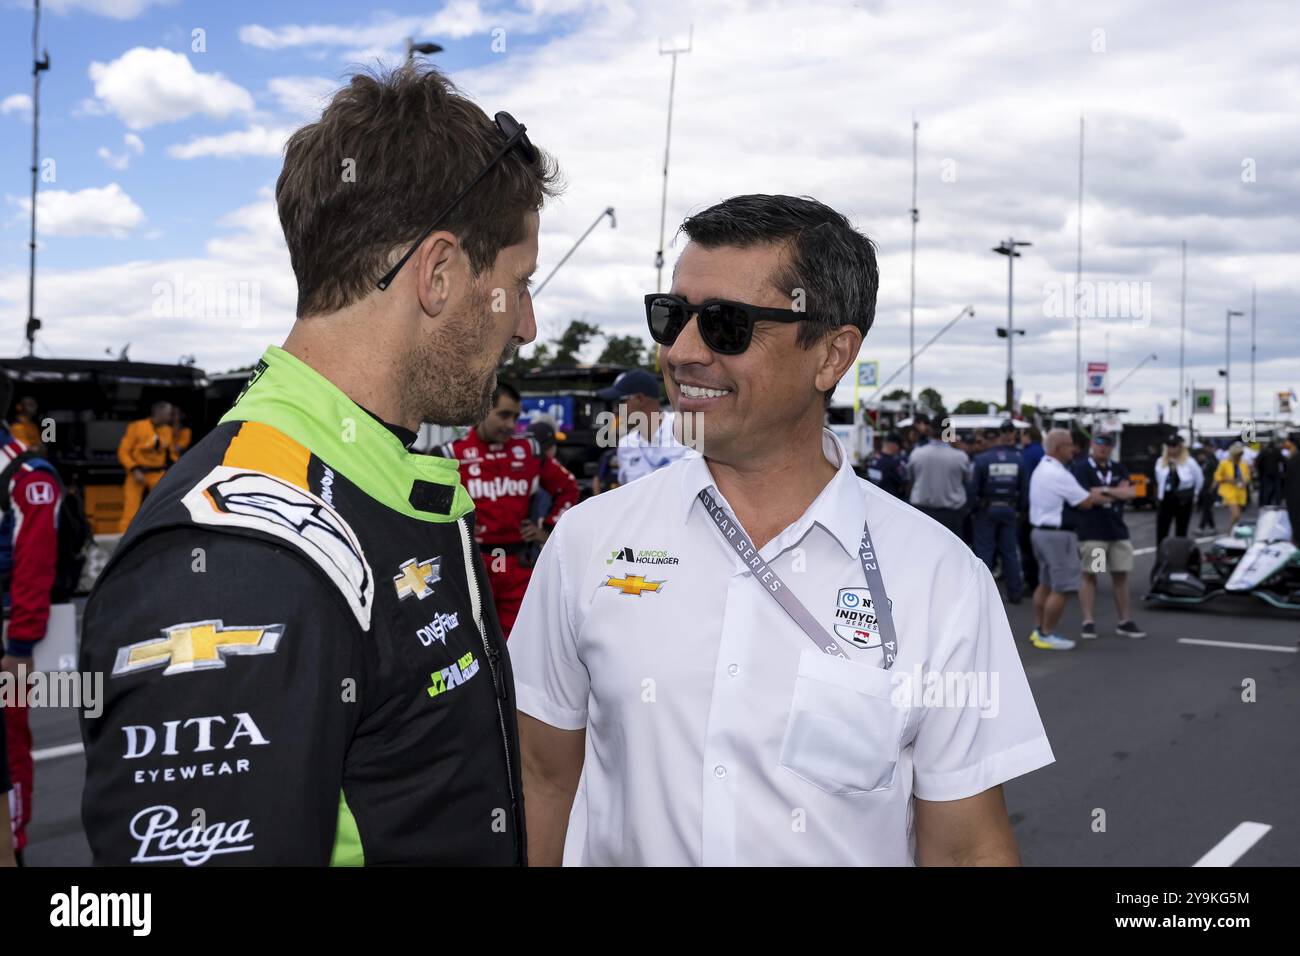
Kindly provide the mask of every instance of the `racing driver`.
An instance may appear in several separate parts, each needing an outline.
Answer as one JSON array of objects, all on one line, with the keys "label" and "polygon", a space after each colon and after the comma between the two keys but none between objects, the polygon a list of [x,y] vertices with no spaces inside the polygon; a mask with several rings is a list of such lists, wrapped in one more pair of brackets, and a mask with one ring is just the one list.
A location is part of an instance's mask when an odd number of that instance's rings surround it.
[{"label": "racing driver", "polygon": [[[268,349],[232,410],[166,473],[115,552],[86,606],[81,669],[106,674],[104,716],[82,721],[87,760],[82,816],[95,862],[102,864],[522,864],[526,862],[513,682],[474,536],[474,510],[453,462],[408,451],[420,423],[473,424],[488,411],[498,365],[537,334],[527,282],[536,265],[539,209],[555,191],[556,169],[508,113],[490,119],[434,69],[408,65],[390,73],[357,75],[333,97],[320,119],[291,135],[276,190],[277,207],[298,286],[297,319],[283,347]],[[360,174],[339,176],[352,159]]]}]

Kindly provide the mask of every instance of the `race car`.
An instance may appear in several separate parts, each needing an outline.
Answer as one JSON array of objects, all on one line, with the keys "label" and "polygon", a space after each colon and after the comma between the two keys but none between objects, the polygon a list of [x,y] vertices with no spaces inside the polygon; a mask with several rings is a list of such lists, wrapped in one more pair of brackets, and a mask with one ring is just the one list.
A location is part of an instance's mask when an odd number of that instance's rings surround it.
[{"label": "race car", "polygon": [[1172,537],[1162,542],[1151,577],[1151,590],[1144,599],[1151,602],[1172,605],[1191,605],[1203,603],[1226,594],[1250,594],[1281,610],[1300,610],[1300,548],[1293,543],[1292,528],[1286,510],[1279,507],[1263,507],[1254,526],[1240,524],[1232,535],[1216,538],[1203,553],[1192,539]]}]

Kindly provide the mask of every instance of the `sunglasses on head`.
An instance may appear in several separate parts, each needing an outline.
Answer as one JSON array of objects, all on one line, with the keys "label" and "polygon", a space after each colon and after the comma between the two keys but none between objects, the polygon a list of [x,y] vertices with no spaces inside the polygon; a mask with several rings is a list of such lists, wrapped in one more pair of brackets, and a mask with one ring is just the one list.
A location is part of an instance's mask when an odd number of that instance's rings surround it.
[{"label": "sunglasses on head", "polygon": [[698,328],[702,339],[711,350],[719,354],[734,355],[743,353],[750,346],[755,324],[759,321],[790,323],[811,318],[806,312],[786,309],[769,308],[721,299],[708,299],[699,304],[692,304],[681,296],[657,293],[645,295],[647,320],[652,338],[660,345],[672,346],[693,315],[698,318]]},{"label": "sunglasses on head", "polygon": [[386,290],[400,270],[421,245],[446,219],[474,187],[513,149],[527,165],[533,165],[538,159],[537,151],[526,135],[526,128],[506,112],[498,112],[494,117],[496,125],[505,138],[505,142],[489,160],[479,173],[440,211],[431,224],[412,245],[401,259],[379,280],[377,287],[381,290]]}]

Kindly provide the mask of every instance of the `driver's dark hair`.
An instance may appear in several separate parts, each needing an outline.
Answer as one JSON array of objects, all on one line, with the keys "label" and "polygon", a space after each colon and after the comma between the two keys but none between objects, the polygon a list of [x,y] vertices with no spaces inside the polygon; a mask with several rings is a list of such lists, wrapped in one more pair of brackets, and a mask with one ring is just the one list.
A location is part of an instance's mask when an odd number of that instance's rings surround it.
[{"label": "driver's dark hair", "polygon": [[493,393],[492,398],[492,405],[494,409],[499,402],[503,393],[517,402],[521,401],[520,393],[513,385],[508,382],[499,380]]},{"label": "driver's dark hair", "polygon": [[771,286],[792,300],[791,308],[798,308],[799,293],[802,289],[802,305],[811,318],[798,324],[797,342],[808,349],[839,326],[856,326],[865,337],[873,323],[880,275],[873,241],[855,229],[844,215],[809,197],[753,194],[733,197],[686,218],[679,231],[704,248],[730,247],[747,248],[760,245],[783,244],[786,250],[781,267],[768,279]]},{"label": "driver's dark hair", "polygon": [[[298,287],[297,318],[338,311],[375,291],[377,282],[450,200],[481,171],[505,141],[494,121],[440,72],[427,65],[409,64],[390,71],[360,72],[334,94],[318,120],[297,130],[289,139],[275,193],[280,220]],[[558,170],[552,158],[538,148],[538,162],[529,165],[512,149],[439,225],[459,238],[475,277],[491,267],[501,249],[524,240],[527,215],[560,189]]]}]

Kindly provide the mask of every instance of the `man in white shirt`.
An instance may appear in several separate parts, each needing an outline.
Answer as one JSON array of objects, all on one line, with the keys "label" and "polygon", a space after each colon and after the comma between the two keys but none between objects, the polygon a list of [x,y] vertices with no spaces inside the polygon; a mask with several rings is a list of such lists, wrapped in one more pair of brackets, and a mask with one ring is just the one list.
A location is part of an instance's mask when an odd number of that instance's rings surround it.
[{"label": "man in white shirt", "polygon": [[619,375],[610,387],[597,392],[599,398],[617,402],[621,436],[618,441],[618,479],[620,484],[627,484],[673,463],[691,451],[674,434],[674,414],[661,409],[659,398],[660,383],[657,377],[642,369],[631,369]]},{"label": "man in white shirt", "polygon": [[1109,501],[1109,488],[1084,489],[1066,466],[1073,458],[1074,446],[1070,432],[1065,429],[1052,429],[1044,438],[1044,456],[1032,473],[1029,484],[1029,513],[1032,549],[1039,566],[1039,583],[1033,594],[1036,624],[1029,641],[1037,648],[1045,650],[1071,650],[1076,642],[1057,633],[1057,629],[1070,595],[1079,592],[1082,581],[1082,570],[1077,533],[1065,521],[1065,506],[1086,509]]},{"label": "man in white shirt", "polygon": [[878,277],[873,245],[839,214],[814,200],[742,195],[689,218],[671,293],[645,297],[670,399],[679,413],[701,418],[702,453],[570,509],[543,550],[511,641],[518,700],[531,863],[606,865],[810,865],[1017,864],[1019,856],[999,785],[1053,761],[994,583],[985,565],[940,525],[855,475],[840,442],[822,426],[826,399],[855,360],[873,318]]}]

